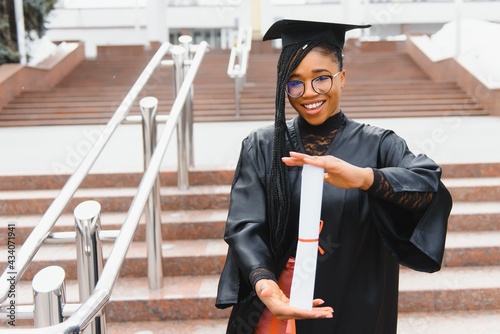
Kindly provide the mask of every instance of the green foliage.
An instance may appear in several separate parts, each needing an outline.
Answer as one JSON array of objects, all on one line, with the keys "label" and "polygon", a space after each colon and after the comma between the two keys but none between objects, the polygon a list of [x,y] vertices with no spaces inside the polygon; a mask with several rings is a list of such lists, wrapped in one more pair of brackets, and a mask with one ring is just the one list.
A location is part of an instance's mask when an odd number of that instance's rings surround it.
[{"label": "green foliage", "polygon": [[[3,63],[15,63],[19,62],[20,56],[18,52],[17,39],[17,30],[15,21],[14,0],[0,0],[0,65]],[[50,13],[55,7],[58,0],[23,0],[24,18],[26,37],[31,40],[34,32],[40,39],[46,32],[46,27],[47,19]]]},{"label": "green foliage", "polygon": [[24,12],[25,28],[27,32],[27,37],[30,38],[30,32],[36,32],[39,38],[43,37],[46,31],[47,18],[49,14],[54,8],[58,0],[24,0]]},{"label": "green foliage", "polygon": [[17,45],[12,42],[11,32],[8,12],[10,8],[6,0],[0,0],[0,64],[5,63],[19,62],[20,56],[15,50],[17,49]]},{"label": "green foliage", "polygon": [[7,46],[0,42],[0,65],[4,63],[18,63],[20,60],[20,54],[17,52],[13,50],[13,48]]}]

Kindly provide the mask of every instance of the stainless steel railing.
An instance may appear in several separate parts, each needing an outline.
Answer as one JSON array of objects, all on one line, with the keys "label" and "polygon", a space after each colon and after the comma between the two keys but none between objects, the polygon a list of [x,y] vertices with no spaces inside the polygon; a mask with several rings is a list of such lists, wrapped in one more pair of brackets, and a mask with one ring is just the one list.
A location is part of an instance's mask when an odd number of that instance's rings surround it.
[{"label": "stainless steel railing", "polygon": [[[86,328],[93,319],[100,314],[109,299],[120,270],[147,201],[156,182],[162,160],[171,138],[180,118],[196,74],[208,46],[207,42],[201,42],[196,48],[196,53],[179,89],[164,129],[149,163],[127,215],[113,246],[94,291],[89,297],[69,318],[60,324],[49,327],[30,329],[0,329],[0,334],[15,333],[15,332],[44,334],[61,333],[77,333]],[[47,239],[55,223],[85,177],[88,173],[111,136],[117,127],[125,118],[133,103],[155,69],[160,63],[172,46],[168,43],[164,43],[150,61],[105,128],[96,142],[75,172],[69,179],[33,231],[24,243],[17,255],[16,264],[16,284],[20,279],[43,242]],[[6,269],[0,278],[0,302],[5,302],[10,286],[8,279],[8,269]],[[5,306],[1,306],[0,311],[5,311]]]},{"label": "stainless steel railing", "polygon": [[238,118],[240,115],[240,104],[241,92],[246,81],[246,77],[249,55],[251,50],[252,38],[252,27],[250,26],[239,27],[238,36],[236,43],[232,48],[228,65],[227,73],[229,77],[234,78],[235,82],[235,113]]},{"label": "stainless steel railing", "polygon": [[[24,273],[32,259],[47,237],[64,209],[88,173],[116,129],[128,113],[134,101],[143,88],[155,69],[160,63],[162,59],[169,50],[171,44],[167,43],[162,45],[145,68],[104,129],[92,148],[91,148],[78,167],[68,180],[34,229],[18,252],[16,260],[16,284]],[[0,303],[6,301],[9,285],[6,281],[8,274],[6,269],[0,278]]]}]

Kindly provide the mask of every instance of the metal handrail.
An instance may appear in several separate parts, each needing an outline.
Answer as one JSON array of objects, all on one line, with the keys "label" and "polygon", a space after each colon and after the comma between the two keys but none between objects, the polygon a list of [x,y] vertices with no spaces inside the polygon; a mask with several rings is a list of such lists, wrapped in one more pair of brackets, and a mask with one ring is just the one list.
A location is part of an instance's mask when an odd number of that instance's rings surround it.
[{"label": "metal handrail", "polygon": [[[18,282],[26,270],[29,264],[49,234],[64,209],[71,199],[99,156],[108,141],[118,126],[126,116],[135,100],[164,56],[168,52],[171,44],[164,42],[147,65],[118,108],[93,146],[75,171],[68,180],[24,243],[17,254],[16,263],[16,283]],[[0,303],[3,303],[7,298],[10,285],[7,280],[10,275],[7,267],[0,278]]]},{"label": "metal handrail", "polygon": [[[247,26],[249,27],[240,28],[238,32],[238,37],[236,43],[231,49],[230,59],[228,65],[227,73],[231,78],[240,77],[245,77],[248,64],[248,55],[251,50],[252,40],[252,26]],[[240,59],[239,63],[235,63],[237,58]]]},{"label": "metal handrail", "polygon": [[236,44],[232,47],[227,71],[228,76],[235,79],[235,104],[236,108],[235,112],[238,117],[240,116],[240,93],[243,88],[246,78],[249,55],[251,50],[252,38],[252,26],[247,26],[245,27],[240,27]]},{"label": "metal handrail", "polygon": [[[170,114],[156,148],[152,156],[148,167],[145,172],[133,201],[128,212],[119,234],[109,255],[98,282],[92,295],[77,309],[75,313],[62,323],[54,326],[42,328],[0,330],[0,334],[7,334],[15,332],[20,332],[30,334],[43,334],[80,333],[99,313],[105,306],[111,296],[112,290],[117,278],[129,247],[132,241],[144,208],[155,181],[168,145],[176,127],[177,122],[194,81],[195,76],[208,45],[206,42],[201,42],[198,47],[196,55],[173,104]],[[155,55],[150,63],[159,61]]]}]

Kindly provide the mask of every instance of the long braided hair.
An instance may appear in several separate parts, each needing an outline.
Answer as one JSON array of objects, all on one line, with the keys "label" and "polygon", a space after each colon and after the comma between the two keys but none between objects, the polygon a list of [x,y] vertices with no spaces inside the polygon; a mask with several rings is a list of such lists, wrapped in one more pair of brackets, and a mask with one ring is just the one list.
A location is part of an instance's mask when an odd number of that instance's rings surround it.
[{"label": "long braided hair", "polygon": [[334,56],[338,64],[339,70],[342,70],[342,51],[337,47],[331,44],[319,41],[309,41],[289,45],[283,48],[277,66],[277,80],[275,106],[275,118],[274,141],[272,155],[272,162],[267,187],[267,214],[270,227],[271,249],[277,259],[283,255],[282,244],[284,239],[286,226],[290,205],[290,185],[288,179],[287,167],[282,162],[281,158],[289,155],[286,145],[286,139],[288,131],[285,113],[285,86],[291,74],[303,59],[314,47],[324,54],[329,54]]}]

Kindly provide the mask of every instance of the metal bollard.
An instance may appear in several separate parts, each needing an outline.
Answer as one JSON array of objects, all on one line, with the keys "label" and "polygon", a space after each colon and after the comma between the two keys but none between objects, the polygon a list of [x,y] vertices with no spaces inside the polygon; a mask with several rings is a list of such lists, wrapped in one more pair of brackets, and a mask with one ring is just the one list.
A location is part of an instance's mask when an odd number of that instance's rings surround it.
[{"label": "metal bollard", "polygon": [[[157,178],[149,196],[145,209],[146,223],[146,234],[147,252],[148,270],[149,288],[154,290],[162,288],[163,284],[162,252],[161,215],[160,182],[159,175]],[[143,141],[144,157],[144,168],[147,169],[156,146],[157,137],[156,135],[157,131],[156,117],[158,101],[155,97],[146,97],[140,100],[140,105],[142,116]]]},{"label": "metal bollard", "polygon": [[34,300],[34,324],[36,328],[52,326],[63,322],[63,307],[65,303],[65,285],[64,281],[65,277],[65,272],[60,266],[50,266],[39,271],[34,277],[32,281],[32,285]]},{"label": "metal bollard", "polygon": [[[103,263],[102,244],[99,235],[101,229],[100,222],[100,216],[101,206],[97,201],[89,200],[80,204],[75,208],[74,213],[76,228],[77,266],[80,300],[82,302],[88,299],[94,290],[96,286],[103,269]],[[103,309],[100,316],[95,318],[83,332],[86,334],[104,334],[106,330],[105,314]]]},{"label": "metal bollard", "polygon": [[[185,132],[186,130],[186,118],[184,113],[180,113],[177,127],[178,173],[178,188],[181,190],[186,190],[189,188],[188,171],[188,163]],[[171,48],[171,52],[174,62],[175,84],[176,89],[175,94],[177,95],[182,85],[184,78],[183,63],[184,54],[187,50],[181,46],[177,45]]]}]

